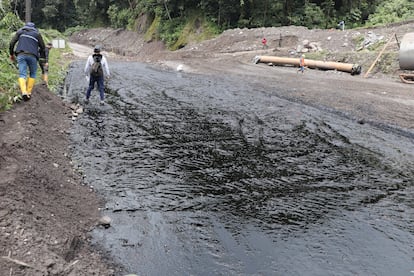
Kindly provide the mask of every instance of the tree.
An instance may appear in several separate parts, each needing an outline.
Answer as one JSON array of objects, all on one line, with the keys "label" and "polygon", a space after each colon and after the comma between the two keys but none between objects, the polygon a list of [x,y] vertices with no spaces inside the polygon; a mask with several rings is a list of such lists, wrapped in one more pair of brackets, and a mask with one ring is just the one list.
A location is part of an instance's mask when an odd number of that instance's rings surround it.
[{"label": "tree", "polygon": [[[111,26],[123,28],[134,26],[134,22],[145,13],[150,18],[158,18],[161,27],[168,21],[175,26],[180,26],[187,20],[189,16],[198,13],[222,29],[241,27],[265,27],[287,25],[298,25],[322,28],[330,28],[341,20],[345,20],[348,26],[362,26],[368,20],[373,24],[413,18],[413,5],[412,0],[300,0],[293,1],[286,0],[153,0],[32,0],[32,17],[37,26],[45,28],[55,28],[62,31],[69,27],[80,25],[88,27]],[[19,16],[23,20],[25,12],[25,0],[14,0],[8,2]],[[0,0],[0,10],[5,2]]]},{"label": "tree", "polygon": [[369,16],[367,24],[370,25],[374,25],[383,24],[402,21],[414,18],[414,5],[412,1],[408,0],[394,0],[390,1],[384,1],[376,8],[375,13]]},{"label": "tree", "polygon": [[76,11],[75,6],[72,0],[44,0],[43,7],[39,7],[41,11],[39,20],[44,28],[51,28],[56,29],[63,32],[66,28],[74,26],[78,24],[78,20]]}]

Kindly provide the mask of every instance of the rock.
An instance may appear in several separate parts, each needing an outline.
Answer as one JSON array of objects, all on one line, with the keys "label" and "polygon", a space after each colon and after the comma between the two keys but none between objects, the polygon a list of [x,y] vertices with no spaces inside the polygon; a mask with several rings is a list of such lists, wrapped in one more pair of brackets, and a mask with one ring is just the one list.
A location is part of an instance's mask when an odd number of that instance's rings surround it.
[{"label": "rock", "polygon": [[176,70],[179,72],[183,71],[184,67],[182,64],[180,64],[178,65]]},{"label": "rock", "polygon": [[80,108],[77,108],[75,112],[78,114],[82,114],[83,112],[84,111],[82,106],[78,107]]},{"label": "rock", "polygon": [[111,224],[112,221],[110,217],[106,216],[104,216],[100,218],[98,223],[106,228],[109,228]]}]

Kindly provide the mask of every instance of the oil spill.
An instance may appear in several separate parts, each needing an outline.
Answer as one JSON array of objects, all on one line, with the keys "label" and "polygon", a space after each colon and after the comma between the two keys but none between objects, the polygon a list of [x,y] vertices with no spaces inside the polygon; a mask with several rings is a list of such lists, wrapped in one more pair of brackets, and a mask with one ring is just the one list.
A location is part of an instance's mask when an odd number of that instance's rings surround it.
[{"label": "oil spill", "polygon": [[[412,138],[365,123],[361,124],[321,108],[307,106],[278,96],[278,87],[233,76],[206,76],[164,71],[138,63],[113,63],[113,76],[107,85],[107,107],[98,106],[98,93],[94,90],[90,105],[72,127],[72,156],[85,175],[85,182],[96,190],[105,200],[105,214],[114,219],[111,228],[94,230],[94,242],[109,252],[114,259],[124,266],[126,272],[147,275],[408,275],[413,269],[413,170]],[[74,101],[82,99],[86,89],[81,72],[83,64],[73,63],[67,79],[68,98]]]}]

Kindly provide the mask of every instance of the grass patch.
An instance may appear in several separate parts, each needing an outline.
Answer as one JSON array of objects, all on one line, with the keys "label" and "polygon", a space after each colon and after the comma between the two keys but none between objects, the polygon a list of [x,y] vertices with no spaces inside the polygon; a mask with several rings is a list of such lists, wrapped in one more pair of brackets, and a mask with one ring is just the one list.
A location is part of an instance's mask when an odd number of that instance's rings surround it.
[{"label": "grass patch", "polygon": [[185,46],[191,42],[198,42],[214,38],[216,35],[220,33],[218,29],[212,24],[211,24],[202,17],[197,15],[192,16],[189,20],[184,26],[178,33],[177,40],[170,46],[170,50],[176,50],[181,48]]},{"label": "grass patch", "polygon": [[[66,76],[67,69],[71,61],[71,60],[64,57],[71,54],[71,50],[66,42],[65,44],[65,48],[52,48],[49,53],[49,70],[48,74],[49,78],[49,90],[54,93],[58,93],[63,83]],[[41,81],[41,71],[39,66],[37,77],[38,81]]]},{"label": "grass patch", "polygon": [[159,17],[155,17],[150,26],[144,35],[144,39],[146,42],[150,42],[154,39],[158,39],[159,33],[158,35],[158,30],[161,22],[161,18]]}]

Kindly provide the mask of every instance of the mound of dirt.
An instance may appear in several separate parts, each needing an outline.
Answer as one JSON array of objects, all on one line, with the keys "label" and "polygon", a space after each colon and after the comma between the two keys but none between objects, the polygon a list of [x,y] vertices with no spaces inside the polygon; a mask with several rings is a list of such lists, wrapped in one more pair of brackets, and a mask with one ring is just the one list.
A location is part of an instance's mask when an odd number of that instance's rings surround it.
[{"label": "mound of dirt", "polygon": [[30,275],[34,276],[41,275],[112,275],[113,271],[104,261],[102,257],[90,248],[87,234],[99,221],[99,201],[92,189],[82,185],[82,178],[72,165],[68,145],[68,130],[71,124],[71,109],[63,103],[61,99],[50,92],[45,85],[36,85],[31,101],[16,104],[11,110],[0,114],[1,135],[0,140],[0,276]]},{"label": "mound of dirt", "polygon": [[[124,59],[155,63],[174,67],[179,63],[184,63],[191,67],[198,67],[203,63],[207,63],[213,58],[222,62],[231,64],[235,57],[247,63],[251,63],[255,55],[270,55],[286,57],[297,57],[303,53],[308,53],[318,60],[337,61],[362,65],[363,71],[367,71],[376,58],[381,48],[366,50],[369,46],[381,44],[391,40],[385,52],[391,56],[383,60],[383,64],[379,61],[378,67],[373,69],[372,74],[378,73],[380,77],[394,75],[399,71],[398,54],[399,48],[398,43],[403,35],[414,30],[414,21],[410,21],[381,27],[371,28],[351,29],[342,31],[333,29],[328,30],[314,29],[310,30],[304,27],[292,26],[251,29],[235,29],[227,30],[217,37],[213,39],[201,42],[191,42],[183,48],[174,52],[166,50],[162,42],[146,42],[141,33],[131,31],[100,28],[87,30],[76,33],[70,38],[70,42],[91,46],[101,44],[107,52],[115,53]],[[268,40],[267,47],[263,47],[261,42],[264,36]]]}]

